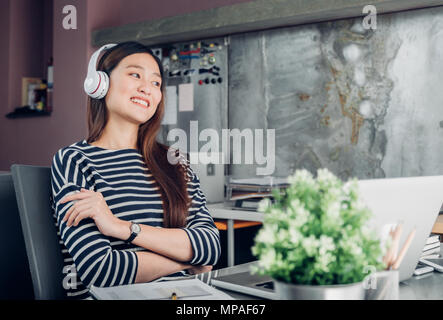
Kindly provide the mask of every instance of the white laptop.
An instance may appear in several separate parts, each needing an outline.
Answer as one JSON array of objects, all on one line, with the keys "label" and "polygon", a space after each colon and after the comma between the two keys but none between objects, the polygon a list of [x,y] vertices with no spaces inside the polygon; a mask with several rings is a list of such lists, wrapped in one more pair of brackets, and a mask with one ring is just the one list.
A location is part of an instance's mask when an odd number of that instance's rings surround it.
[{"label": "white laptop", "polygon": [[410,232],[415,228],[416,232],[415,236],[399,268],[399,280],[403,281],[408,279],[412,276],[427,240],[431,232],[441,208],[443,201],[443,176],[429,176],[425,177],[395,178],[387,179],[363,180],[359,181],[359,188],[361,196],[368,207],[373,213],[373,217],[370,222],[370,226],[376,230],[383,239],[388,235],[390,227],[394,226],[400,222],[403,222],[403,229],[400,241],[400,248],[402,247]]},{"label": "white laptop", "polygon": [[[399,280],[403,281],[411,277],[419,260],[423,248],[439,213],[443,202],[443,176],[430,176],[426,177],[395,178],[385,179],[363,180],[358,181],[361,197],[371,211],[373,216],[369,224],[383,239],[389,232],[389,228],[401,222],[403,223],[403,230],[399,246],[402,247],[409,233],[416,227],[416,234],[399,268]],[[223,288],[269,299],[273,298],[273,290],[269,277],[262,277],[245,273],[212,278],[211,284]]]}]

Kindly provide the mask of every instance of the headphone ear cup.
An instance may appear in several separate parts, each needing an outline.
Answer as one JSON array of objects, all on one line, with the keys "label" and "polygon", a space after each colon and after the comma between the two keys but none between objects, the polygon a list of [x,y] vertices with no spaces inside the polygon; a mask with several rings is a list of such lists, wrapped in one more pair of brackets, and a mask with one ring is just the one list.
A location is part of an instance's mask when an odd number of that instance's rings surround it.
[{"label": "headphone ear cup", "polygon": [[105,97],[108,91],[109,87],[109,78],[106,72],[101,71],[97,71],[100,77],[100,81],[101,80],[98,86],[98,89],[96,93],[96,99],[101,99]]},{"label": "headphone ear cup", "polygon": [[96,91],[97,88],[100,81],[100,77],[95,71],[88,74],[88,75],[84,82],[84,90],[88,95],[92,97]]},{"label": "headphone ear cup", "polygon": [[87,76],[84,82],[84,91],[92,98],[96,99],[100,99],[104,97],[107,93],[109,86],[109,78],[106,72],[96,70],[96,66],[97,62],[99,56],[102,51],[107,50],[116,46],[118,44],[114,44],[110,43],[103,46],[92,55],[88,65],[88,71]]},{"label": "headphone ear cup", "polygon": [[87,94],[92,98],[97,99],[102,99],[106,94],[108,90],[109,86],[109,78],[108,76],[105,72],[101,71],[96,71],[87,78],[84,83],[84,89]]}]

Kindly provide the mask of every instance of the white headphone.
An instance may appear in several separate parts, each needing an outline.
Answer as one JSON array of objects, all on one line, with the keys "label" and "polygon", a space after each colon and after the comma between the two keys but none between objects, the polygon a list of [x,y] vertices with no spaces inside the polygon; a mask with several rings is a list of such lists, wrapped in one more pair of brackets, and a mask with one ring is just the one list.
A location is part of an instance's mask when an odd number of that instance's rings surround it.
[{"label": "white headphone", "polygon": [[101,52],[105,50],[110,49],[118,44],[108,44],[103,46],[94,53],[91,57],[88,67],[88,71],[87,76],[84,82],[84,89],[87,94],[92,98],[98,99],[102,99],[106,94],[108,90],[109,86],[109,77],[105,72],[96,70],[96,66],[98,58]]}]

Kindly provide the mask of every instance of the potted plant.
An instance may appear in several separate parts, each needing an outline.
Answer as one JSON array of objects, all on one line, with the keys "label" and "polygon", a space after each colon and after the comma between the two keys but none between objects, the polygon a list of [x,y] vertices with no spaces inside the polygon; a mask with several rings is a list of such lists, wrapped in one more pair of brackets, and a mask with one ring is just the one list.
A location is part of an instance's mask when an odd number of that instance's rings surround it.
[{"label": "potted plant", "polygon": [[267,199],[261,201],[258,210],[264,213],[264,222],[256,237],[252,252],[259,260],[253,272],[273,277],[277,296],[281,299],[364,299],[364,290],[363,281],[370,271],[383,269],[382,257],[383,253],[380,240],[375,233],[368,228],[367,223],[371,216],[370,212],[359,199],[357,183],[355,179],[344,183],[326,169],[318,169],[316,179],[306,170],[298,170],[288,178],[289,186],[285,189],[273,191],[274,203]]}]

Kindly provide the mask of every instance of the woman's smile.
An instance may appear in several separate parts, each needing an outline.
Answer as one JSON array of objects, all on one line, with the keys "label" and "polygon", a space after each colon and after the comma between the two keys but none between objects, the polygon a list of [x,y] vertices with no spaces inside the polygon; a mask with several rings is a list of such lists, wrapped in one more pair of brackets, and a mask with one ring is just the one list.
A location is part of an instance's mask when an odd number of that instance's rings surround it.
[{"label": "woman's smile", "polygon": [[132,98],[129,100],[134,103],[145,108],[149,108],[150,105],[149,100],[140,98]]}]

